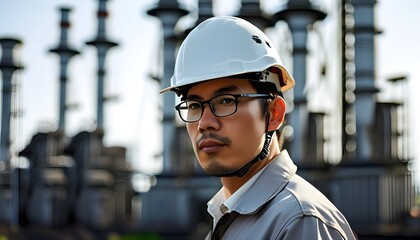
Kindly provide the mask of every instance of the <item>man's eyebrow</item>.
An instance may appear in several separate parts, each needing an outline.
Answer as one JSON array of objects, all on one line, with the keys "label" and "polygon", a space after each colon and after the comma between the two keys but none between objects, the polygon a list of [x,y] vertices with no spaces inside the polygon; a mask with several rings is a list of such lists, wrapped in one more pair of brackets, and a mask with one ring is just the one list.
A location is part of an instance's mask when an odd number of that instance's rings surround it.
[{"label": "man's eyebrow", "polygon": [[[213,96],[215,96],[223,94],[232,93],[230,92],[240,90],[240,88],[234,85],[230,86],[229,86],[218,89],[217,90],[213,92]],[[186,97],[186,99],[204,99],[201,96],[192,94]]]},{"label": "man's eyebrow", "polygon": [[234,85],[225,87],[219,89],[214,92],[214,95],[225,94],[225,93],[229,93],[236,90],[240,90],[240,88]]}]

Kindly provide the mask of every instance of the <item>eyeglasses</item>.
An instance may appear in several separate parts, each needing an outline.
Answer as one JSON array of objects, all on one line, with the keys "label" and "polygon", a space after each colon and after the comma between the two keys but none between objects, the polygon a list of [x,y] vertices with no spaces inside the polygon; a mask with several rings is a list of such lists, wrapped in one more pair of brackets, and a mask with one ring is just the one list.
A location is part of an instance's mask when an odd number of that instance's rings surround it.
[{"label": "eyeglasses", "polygon": [[269,98],[272,96],[269,94],[256,94],[251,93],[247,94],[225,94],[216,96],[210,99],[205,101],[191,100],[186,100],[182,102],[175,106],[175,108],[178,112],[181,119],[185,122],[190,123],[198,121],[202,118],[204,106],[204,104],[208,104],[213,114],[218,117],[225,117],[234,114],[237,110],[238,103],[238,99],[242,97],[253,98]]}]

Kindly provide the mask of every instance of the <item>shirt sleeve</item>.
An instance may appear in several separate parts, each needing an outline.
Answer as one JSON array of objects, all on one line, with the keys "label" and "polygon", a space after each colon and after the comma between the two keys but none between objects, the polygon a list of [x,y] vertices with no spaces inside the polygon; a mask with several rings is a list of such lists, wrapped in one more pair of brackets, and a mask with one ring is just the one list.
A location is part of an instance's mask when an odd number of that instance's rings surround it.
[{"label": "shirt sleeve", "polygon": [[306,216],[297,219],[290,224],[280,235],[277,239],[288,240],[305,240],[320,239],[325,240],[329,239],[334,240],[340,239],[351,240],[355,239],[354,236],[349,237],[341,235],[339,231],[335,228],[326,224],[316,217],[312,216]]}]

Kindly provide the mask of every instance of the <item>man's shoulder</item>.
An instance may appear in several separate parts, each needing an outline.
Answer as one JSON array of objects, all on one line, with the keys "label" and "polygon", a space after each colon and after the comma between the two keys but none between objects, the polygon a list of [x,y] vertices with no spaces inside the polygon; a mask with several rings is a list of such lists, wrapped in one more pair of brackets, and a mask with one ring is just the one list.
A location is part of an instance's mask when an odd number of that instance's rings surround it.
[{"label": "man's shoulder", "polygon": [[297,174],[291,178],[289,182],[282,192],[274,199],[274,203],[281,203],[285,209],[291,213],[288,214],[298,217],[315,217],[319,219],[327,225],[336,225],[337,221],[342,221],[346,222],[345,218],[341,212],[337,208],[326,196],[311,184]]},{"label": "man's shoulder", "polygon": [[285,188],[285,194],[288,195],[288,194],[292,195],[291,198],[294,198],[297,202],[304,214],[306,214],[311,211],[318,209],[331,210],[336,211],[337,209],[331,201],[320,191],[310,183],[298,175],[296,174],[291,178],[289,182]]}]

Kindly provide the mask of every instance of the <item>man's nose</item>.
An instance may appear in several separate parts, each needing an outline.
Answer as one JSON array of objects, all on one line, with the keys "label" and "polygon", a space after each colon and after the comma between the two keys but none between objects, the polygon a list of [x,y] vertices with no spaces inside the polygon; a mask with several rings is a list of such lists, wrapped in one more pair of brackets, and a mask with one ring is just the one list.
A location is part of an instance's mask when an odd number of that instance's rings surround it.
[{"label": "man's nose", "polygon": [[199,120],[199,124],[198,126],[201,132],[202,131],[203,131],[211,129],[215,130],[219,129],[220,126],[219,121],[219,117],[215,116],[212,111],[209,105],[210,104],[205,104],[202,111],[203,111],[201,119]]}]

